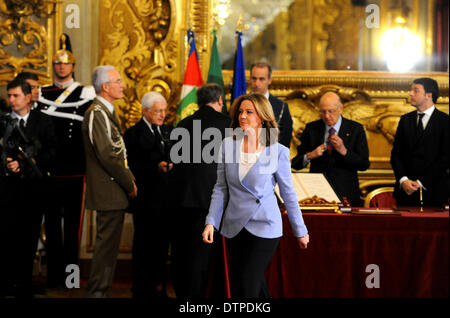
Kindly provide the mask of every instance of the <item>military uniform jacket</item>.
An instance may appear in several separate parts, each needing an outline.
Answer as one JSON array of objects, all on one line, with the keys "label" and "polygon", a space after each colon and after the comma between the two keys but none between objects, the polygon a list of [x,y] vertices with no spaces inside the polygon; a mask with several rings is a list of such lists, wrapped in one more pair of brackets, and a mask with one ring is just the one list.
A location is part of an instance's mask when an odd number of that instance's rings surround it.
[{"label": "military uniform jacket", "polygon": [[96,97],[92,104],[86,112],[84,118],[82,125],[82,131],[86,160],[87,183],[86,186],[86,206],[88,209],[104,211],[115,210],[122,210],[128,208],[128,195],[133,189],[133,182],[135,179],[126,162],[126,150],[117,120],[101,102]]},{"label": "military uniform jacket", "polygon": [[[57,158],[51,175],[76,175],[85,173],[85,164],[81,130],[82,119],[85,112],[92,103],[92,100],[95,95],[91,86],[85,87],[80,85],[70,93],[60,105],[76,103],[79,106],[69,107],[58,107],[56,110],[57,114],[62,114],[74,116],[72,118],[68,118],[56,116],[51,113],[46,113],[52,117],[55,126],[57,138]],[[44,112],[48,111],[49,105],[49,101],[54,102],[65,90],[65,89],[52,85],[41,89],[42,97],[39,101],[39,108]],[[88,98],[83,95],[88,95]]]}]

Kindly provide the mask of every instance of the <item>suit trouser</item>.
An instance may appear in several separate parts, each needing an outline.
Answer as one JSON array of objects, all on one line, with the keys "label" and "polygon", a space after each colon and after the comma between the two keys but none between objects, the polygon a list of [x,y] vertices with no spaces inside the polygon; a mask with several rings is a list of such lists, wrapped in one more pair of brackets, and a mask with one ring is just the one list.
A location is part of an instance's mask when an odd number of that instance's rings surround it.
[{"label": "suit trouser", "polygon": [[29,297],[32,293],[32,278],[33,262],[35,255],[40,229],[43,211],[43,202],[46,191],[46,185],[45,180],[31,180],[15,178],[5,178],[4,181],[6,186],[0,204],[0,215],[2,219],[0,231],[0,241],[4,243],[2,254],[6,257],[0,261],[0,295],[4,292],[8,292],[8,289],[18,297]]},{"label": "suit trouser", "polygon": [[234,237],[227,240],[227,245],[230,253],[231,269],[231,296],[235,297],[258,298],[262,297],[267,298],[271,296],[266,284],[264,273],[272,258],[279,244],[280,238],[268,239],[255,236],[250,233],[244,228]]},{"label": "suit trouser", "polygon": [[[180,207],[175,218],[176,226],[174,236],[173,256],[174,262],[175,290],[178,298],[190,298],[205,297],[207,288],[210,266],[210,261],[213,255],[214,248],[217,244],[205,244],[201,236],[205,226],[205,219],[208,211],[205,209]],[[219,236],[215,234],[214,240],[219,242]]]},{"label": "suit trouser", "polygon": [[139,207],[133,213],[134,232],[132,253],[133,285],[133,297],[137,298],[155,296],[158,284],[165,284],[166,276],[166,265],[168,257],[169,239],[168,227],[170,210],[161,208],[151,208],[149,201]]},{"label": "suit trouser", "polygon": [[[46,243],[47,269],[47,285],[53,285],[62,284],[66,275],[65,270],[66,266],[70,264],[78,264],[78,235],[82,203],[83,181],[83,177],[68,177],[66,178],[55,178],[51,180],[52,193],[54,198],[50,208],[45,215]],[[64,224],[62,220],[64,217]]]},{"label": "suit trouser", "polygon": [[97,231],[93,257],[92,260],[90,276],[88,281],[86,297],[93,298],[105,298],[109,297],[110,290],[112,286],[119,248],[125,212],[121,210],[115,211],[97,211]]}]

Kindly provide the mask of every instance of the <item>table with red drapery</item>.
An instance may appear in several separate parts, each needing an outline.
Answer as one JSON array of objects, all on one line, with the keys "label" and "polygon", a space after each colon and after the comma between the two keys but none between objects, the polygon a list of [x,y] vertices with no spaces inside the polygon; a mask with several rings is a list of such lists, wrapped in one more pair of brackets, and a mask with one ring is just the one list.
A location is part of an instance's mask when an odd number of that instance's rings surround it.
[{"label": "table with red drapery", "polygon": [[[266,271],[267,283],[273,297],[445,297],[449,297],[449,212],[428,211],[422,212],[412,209],[395,215],[349,214],[323,213],[319,212],[302,213],[309,232],[311,241],[306,250],[300,250],[296,245],[287,216],[283,214],[283,227],[284,233],[278,249]],[[375,283],[379,281],[379,289]]]}]

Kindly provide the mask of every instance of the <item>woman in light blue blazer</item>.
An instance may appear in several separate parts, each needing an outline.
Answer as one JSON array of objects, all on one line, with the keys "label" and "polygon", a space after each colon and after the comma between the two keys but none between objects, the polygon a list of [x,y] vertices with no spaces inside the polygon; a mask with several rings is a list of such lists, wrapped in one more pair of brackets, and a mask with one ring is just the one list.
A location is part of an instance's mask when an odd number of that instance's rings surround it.
[{"label": "woman in light blue blazer", "polygon": [[290,223],[300,248],[305,249],[309,241],[309,236],[300,211],[297,196],[292,184],[289,149],[278,143],[278,131],[272,108],[266,97],[260,94],[249,94],[236,99],[231,108],[233,135],[224,139],[219,154],[217,173],[217,180],[214,189],[203,235],[204,243],[213,243],[213,234],[215,229],[220,229],[221,234],[226,237],[231,259],[231,284],[233,297],[270,297],[265,281],[264,272],[275,252],[282,234],[282,219],[274,190],[277,182],[286,207]]}]

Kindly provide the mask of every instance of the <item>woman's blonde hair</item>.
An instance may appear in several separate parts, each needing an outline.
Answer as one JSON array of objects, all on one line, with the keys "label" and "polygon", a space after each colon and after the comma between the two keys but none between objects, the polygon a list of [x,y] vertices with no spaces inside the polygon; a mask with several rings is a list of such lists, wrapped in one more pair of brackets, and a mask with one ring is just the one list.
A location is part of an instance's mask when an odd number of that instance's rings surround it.
[{"label": "woman's blonde hair", "polygon": [[[263,128],[266,128],[266,140],[265,145],[268,146],[278,141],[278,136],[279,132],[277,122],[276,122],[272,106],[268,100],[264,95],[257,93],[250,93],[252,94],[242,95],[235,99],[231,107],[230,112],[232,120],[231,126],[233,130],[240,127],[239,122],[239,110],[241,105],[243,101],[247,100],[251,102],[254,106],[257,114],[262,121]],[[271,137],[271,133],[276,132],[276,138]]]}]

